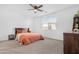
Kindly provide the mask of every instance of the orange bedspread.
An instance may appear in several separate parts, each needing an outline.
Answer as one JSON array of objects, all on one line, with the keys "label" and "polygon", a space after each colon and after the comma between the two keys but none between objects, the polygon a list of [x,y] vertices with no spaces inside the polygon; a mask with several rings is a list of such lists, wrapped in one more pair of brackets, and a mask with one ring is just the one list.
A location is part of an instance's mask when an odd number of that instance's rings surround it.
[{"label": "orange bedspread", "polygon": [[28,44],[34,42],[38,40],[43,40],[44,39],[43,36],[37,33],[22,33],[17,35],[18,37],[19,43],[24,44]]}]

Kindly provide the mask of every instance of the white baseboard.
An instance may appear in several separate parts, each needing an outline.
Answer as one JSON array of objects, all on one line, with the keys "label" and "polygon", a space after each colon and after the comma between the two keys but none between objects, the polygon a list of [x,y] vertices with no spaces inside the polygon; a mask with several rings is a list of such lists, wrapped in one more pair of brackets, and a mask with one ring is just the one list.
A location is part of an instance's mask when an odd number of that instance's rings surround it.
[{"label": "white baseboard", "polygon": [[56,39],[48,37],[44,37],[47,39],[51,39],[58,40],[63,40],[61,39]]}]

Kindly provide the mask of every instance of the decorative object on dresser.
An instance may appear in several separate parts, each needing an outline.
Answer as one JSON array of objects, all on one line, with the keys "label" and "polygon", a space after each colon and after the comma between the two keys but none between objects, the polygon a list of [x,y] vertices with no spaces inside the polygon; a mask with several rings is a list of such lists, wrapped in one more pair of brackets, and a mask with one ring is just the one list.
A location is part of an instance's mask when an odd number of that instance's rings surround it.
[{"label": "decorative object on dresser", "polygon": [[8,40],[15,40],[15,35],[14,34],[10,34],[9,36],[8,34]]},{"label": "decorative object on dresser", "polygon": [[77,14],[75,14],[73,22],[73,27],[72,31],[75,32],[79,33],[79,10]]},{"label": "decorative object on dresser", "polygon": [[77,33],[64,33],[64,53],[67,54],[79,54],[79,34]]}]

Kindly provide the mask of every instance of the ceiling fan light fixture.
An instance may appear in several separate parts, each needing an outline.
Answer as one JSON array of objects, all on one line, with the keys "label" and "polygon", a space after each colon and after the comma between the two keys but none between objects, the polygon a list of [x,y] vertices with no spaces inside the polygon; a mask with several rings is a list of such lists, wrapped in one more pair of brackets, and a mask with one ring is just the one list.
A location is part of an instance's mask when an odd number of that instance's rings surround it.
[{"label": "ceiling fan light fixture", "polygon": [[33,13],[37,13],[37,10],[36,9],[32,10],[35,12]]},{"label": "ceiling fan light fixture", "polygon": [[36,8],[35,10],[34,8],[34,12],[37,12]]}]

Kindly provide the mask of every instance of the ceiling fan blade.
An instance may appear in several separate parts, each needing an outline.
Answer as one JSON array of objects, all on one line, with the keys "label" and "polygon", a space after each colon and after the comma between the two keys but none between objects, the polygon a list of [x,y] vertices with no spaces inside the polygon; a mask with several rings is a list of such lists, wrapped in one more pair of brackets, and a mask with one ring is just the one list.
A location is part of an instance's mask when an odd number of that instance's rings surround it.
[{"label": "ceiling fan blade", "polygon": [[40,6],[37,7],[39,8],[44,7],[42,6],[44,5],[40,5]]},{"label": "ceiling fan blade", "polygon": [[35,7],[31,4],[29,4],[30,6],[34,8]]}]

